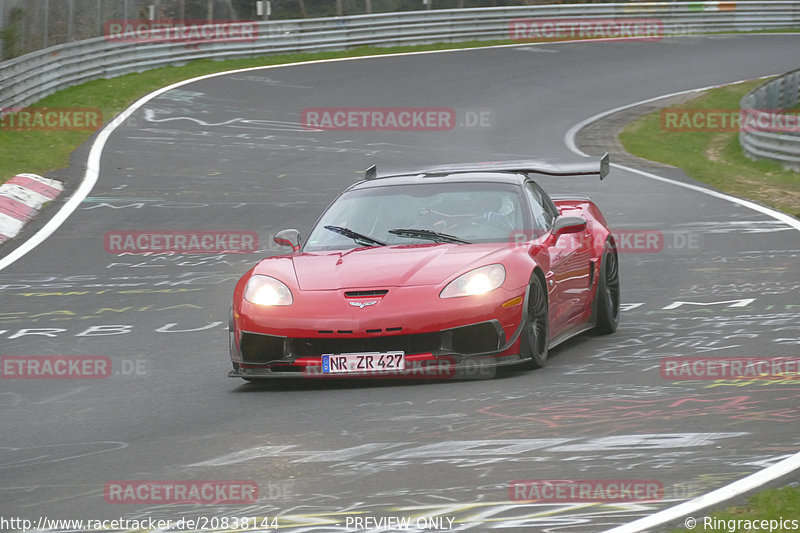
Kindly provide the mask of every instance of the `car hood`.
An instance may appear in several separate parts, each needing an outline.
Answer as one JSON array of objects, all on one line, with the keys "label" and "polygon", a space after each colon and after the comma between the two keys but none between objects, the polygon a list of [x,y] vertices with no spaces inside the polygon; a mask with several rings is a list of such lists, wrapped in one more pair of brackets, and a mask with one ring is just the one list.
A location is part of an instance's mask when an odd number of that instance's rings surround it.
[{"label": "car hood", "polygon": [[291,256],[297,280],[301,290],[332,290],[354,288],[376,288],[402,286],[439,285],[467,270],[500,261],[502,251],[507,245],[495,243],[466,245],[452,244],[431,244],[362,248],[340,251],[302,253]]}]

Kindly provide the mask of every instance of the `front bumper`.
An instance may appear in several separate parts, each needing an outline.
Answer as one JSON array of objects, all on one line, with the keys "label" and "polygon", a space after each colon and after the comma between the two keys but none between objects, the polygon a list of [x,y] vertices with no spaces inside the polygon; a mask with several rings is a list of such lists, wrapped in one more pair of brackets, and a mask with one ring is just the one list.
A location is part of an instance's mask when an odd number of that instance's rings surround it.
[{"label": "front bumper", "polygon": [[515,365],[528,360],[516,354],[492,357],[456,356],[433,356],[429,354],[417,354],[407,356],[405,370],[352,373],[323,374],[320,359],[287,363],[278,362],[274,364],[262,366],[246,365],[234,363],[234,369],[228,373],[229,377],[240,378],[253,381],[257,380],[277,378],[330,379],[378,379],[401,380],[407,379],[426,380],[438,380],[451,379],[464,380],[491,379],[495,376],[497,367]]},{"label": "front bumper", "polygon": [[[497,290],[483,298],[466,298],[438,301],[426,306],[421,299],[405,299],[401,310],[384,301],[365,312],[350,313],[352,318],[338,316],[330,318],[306,315],[303,319],[286,320],[284,316],[276,328],[273,321],[261,314],[254,317],[245,313],[253,308],[246,301],[237,320],[231,319],[231,355],[233,369],[228,376],[249,379],[280,377],[304,378],[309,377],[331,378],[376,377],[398,378],[463,379],[492,377],[497,366],[517,364],[528,360],[519,356],[519,340],[526,317],[527,291]],[[327,354],[383,352],[404,351],[407,369],[403,371],[357,374],[322,374],[321,355]],[[375,326],[399,323],[403,326],[379,328]]]}]

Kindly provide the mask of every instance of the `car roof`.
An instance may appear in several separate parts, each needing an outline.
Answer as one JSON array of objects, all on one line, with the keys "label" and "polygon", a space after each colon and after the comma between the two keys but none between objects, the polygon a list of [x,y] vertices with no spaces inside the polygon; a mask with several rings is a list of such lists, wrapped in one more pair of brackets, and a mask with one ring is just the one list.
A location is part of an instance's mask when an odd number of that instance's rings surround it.
[{"label": "car roof", "polygon": [[525,174],[514,172],[457,172],[453,173],[430,174],[420,173],[414,173],[406,175],[396,175],[360,181],[350,186],[347,190],[360,190],[379,187],[406,185],[417,185],[451,183],[502,183],[516,185],[522,185],[528,178]]}]

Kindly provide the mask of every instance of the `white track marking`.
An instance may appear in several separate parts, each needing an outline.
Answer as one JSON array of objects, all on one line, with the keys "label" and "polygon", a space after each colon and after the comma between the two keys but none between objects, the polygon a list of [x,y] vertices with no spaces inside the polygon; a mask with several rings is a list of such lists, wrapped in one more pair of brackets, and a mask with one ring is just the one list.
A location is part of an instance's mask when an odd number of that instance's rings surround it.
[{"label": "white track marking", "polygon": [[683,503],[623,525],[605,531],[604,533],[639,533],[654,527],[663,525],[669,522],[678,521],[690,515],[697,520],[698,524],[702,524],[702,517],[694,516],[694,514],[708,507],[713,506],[749,491],[758,488],[795,470],[800,468],[800,452],[767,468],[708,493]]},{"label": "white track marking", "polygon": [[[102,129],[93,143],[87,163],[87,169],[80,185],[76,191],[54,216],[36,233],[6,256],[0,260],[0,271],[11,265],[39,245],[57,230],[76,209],[93,188],[98,180],[100,160],[106,143],[111,134],[135,111],[154,98],[166,92],[194,82],[215,77],[246,72],[315,64],[380,58],[430,54],[467,52],[501,48],[562,45],[563,44],[586,43],[587,39],[566,41],[537,43],[527,43],[473,47],[445,50],[433,50],[330,59],[244,68],[209,74],[181,81],[155,91],[141,98],[121,113],[111,122]],[[590,42],[605,41],[622,41],[628,39],[594,39]],[[797,33],[773,33],[768,36],[787,35],[797,36]]]},{"label": "white track marking", "polygon": [[[706,508],[717,505],[786,475],[800,468],[800,453],[797,453],[773,465],[713,491],[693,499],[626,524],[605,531],[604,533],[637,533],[691,516]],[[655,180],[685,188],[755,210],[780,221],[800,231],[800,220],[768,207],[749,201],[699,186],[670,179],[648,172],[612,163],[614,167]],[[722,84],[673,93],[649,99],[623,106],[597,114],[580,122],[568,130],[564,138],[566,146],[573,152],[582,156],[588,155],[578,148],[575,141],[578,132],[587,125],[614,113],[630,108],[676,96],[699,92],[724,86]],[[749,80],[742,80],[727,85],[744,82]],[[702,518],[692,517],[702,523]],[[772,76],[764,76],[758,79],[768,78]]]}]

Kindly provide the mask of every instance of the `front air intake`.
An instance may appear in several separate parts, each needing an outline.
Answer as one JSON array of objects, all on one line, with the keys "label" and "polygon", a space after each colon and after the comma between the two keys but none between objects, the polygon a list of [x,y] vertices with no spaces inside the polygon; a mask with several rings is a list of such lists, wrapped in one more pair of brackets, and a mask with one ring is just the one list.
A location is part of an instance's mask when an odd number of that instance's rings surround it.
[{"label": "front air intake", "polygon": [[245,363],[259,363],[264,364],[277,359],[285,358],[285,350],[284,345],[285,337],[259,334],[247,332],[243,332],[240,343],[242,356]]}]

